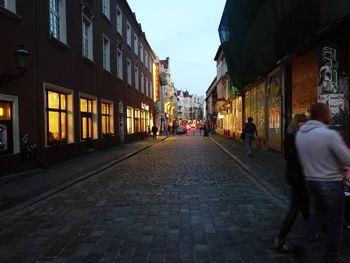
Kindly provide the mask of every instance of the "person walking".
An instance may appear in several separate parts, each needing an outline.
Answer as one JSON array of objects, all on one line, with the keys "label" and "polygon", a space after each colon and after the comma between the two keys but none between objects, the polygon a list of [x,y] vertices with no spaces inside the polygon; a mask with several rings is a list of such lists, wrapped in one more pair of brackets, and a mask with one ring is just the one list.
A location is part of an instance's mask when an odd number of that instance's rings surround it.
[{"label": "person walking", "polygon": [[245,139],[244,141],[246,148],[247,154],[249,157],[253,157],[252,152],[252,142],[254,139],[254,133],[257,137],[258,133],[257,132],[256,126],[253,122],[253,118],[249,116],[248,121],[247,123],[246,123],[243,131],[245,135]]},{"label": "person walking", "polygon": [[295,137],[298,130],[307,120],[306,116],[303,114],[296,114],[288,128],[288,131],[285,137],[284,144],[284,153],[286,161],[286,179],[291,189],[291,194],[289,208],[288,212],[284,220],[278,236],[274,239],[274,248],[285,252],[289,250],[289,247],[286,241],[287,236],[295,222],[300,210],[306,225],[310,216],[309,207],[309,198],[302,169],[295,144]]},{"label": "person walking", "polygon": [[296,136],[296,146],[303,169],[310,195],[311,207],[311,216],[309,222],[312,233],[319,233],[323,224],[327,225],[325,241],[324,262],[331,263],[336,263],[340,262],[339,253],[342,237],[344,214],[344,189],[343,182],[342,167],[350,165],[350,154],[340,135],[335,131],[328,128],[326,124],[328,123],[330,116],[330,108],[325,104],[317,103],[311,106],[311,120],[307,121],[299,130]]},{"label": "person walking", "polygon": [[155,124],[152,126],[152,129],[153,139],[154,141],[157,137],[158,128],[157,128]]}]

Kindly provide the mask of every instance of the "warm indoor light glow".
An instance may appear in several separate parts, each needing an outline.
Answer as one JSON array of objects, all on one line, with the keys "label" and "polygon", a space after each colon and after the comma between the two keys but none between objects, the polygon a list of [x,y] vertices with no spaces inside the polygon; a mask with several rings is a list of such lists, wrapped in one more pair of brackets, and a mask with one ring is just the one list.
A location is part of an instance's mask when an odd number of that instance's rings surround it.
[{"label": "warm indoor light glow", "polygon": [[1,117],[4,116],[4,110],[1,106],[0,108],[0,115]]}]

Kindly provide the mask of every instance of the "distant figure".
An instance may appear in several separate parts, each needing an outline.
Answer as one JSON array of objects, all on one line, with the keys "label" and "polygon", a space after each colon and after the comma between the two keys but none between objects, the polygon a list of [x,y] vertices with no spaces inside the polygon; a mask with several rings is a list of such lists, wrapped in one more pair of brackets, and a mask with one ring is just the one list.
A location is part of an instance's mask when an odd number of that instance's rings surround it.
[{"label": "distant figure", "polygon": [[175,137],[176,134],[176,126],[174,121],[172,128],[172,132]]},{"label": "distant figure", "polygon": [[148,131],[147,129],[148,133],[148,137],[151,137],[151,129],[149,124],[148,126]]},{"label": "distant figure", "polygon": [[296,136],[296,145],[310,194],[311,206],[310,228],[313,233],[319,233],[323,225],[327,224],[327,231],[325,239],[325,245],[324,258],[325,262],[339,262],[339,250],[343,234],[344,206],[344,190],[342,168],[350,165],[350,154],[340,135],[336,131],[329,129],[327,125],[330,118],[330,108],[325,104],[321,103],[317,103],[312,106],[310,111],[311,119],[304,124],[299,130]]},{"label": "distant figure", "polygon": [[245,138],[244,142],[246,147],[247,154],[249,157],[253,157],[252,152],[252,142],[254,139],[254,133],[257,137],[258,133],[257,132],[256,126],[253,122],[253,118],[249,116],[248,121],[245,125],[244,130]]},{"label": "distant figure", "polygon": [[168,125],[168,135],[172,134],[171,133],[171,125]]},{"label": "distant figure", "polygon": [[155,124],[152,126],[152,129],[153,139],[154,141],[157,137],[158,128],[157,128]]},{"label": "distant figure", "polygon": [[289,210],[285,218],[278,237],[274,241],[274,248],[283,251],[288,251],[289,249],[286,239],[289,232],[296,221],[299,211],[301,211],[305,224],[305,226],[310,216],[309,207],[309,197],[305,183],[305,180],[295,144],[295,137],[298,130],[307,120],[306,116],[303,114],[296,114],[288,128],[288,131],[284,140],[285,158],[287,162],[286,169],[286,179],[291,188],[291,194]]}]

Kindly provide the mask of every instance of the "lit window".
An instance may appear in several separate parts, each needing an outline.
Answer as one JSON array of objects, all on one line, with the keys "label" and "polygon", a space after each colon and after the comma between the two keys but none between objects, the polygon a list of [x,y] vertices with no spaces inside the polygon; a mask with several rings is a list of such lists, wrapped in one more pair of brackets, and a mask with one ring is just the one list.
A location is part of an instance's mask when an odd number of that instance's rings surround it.
[{"label": "lit window", "polygon": [[146,128],[145,111],[141,111],[141,132],[145,132],[147,131]]},{"label": "lit window", "polygon": [[9,10],[14,13],[16,13],[16,0],[0,0],[0,7],[3,7]]},{"label": "lit window", "polygon": [[119,79],[123,79],[123,60],[122,51],[118,49],[117,52],[117,76]]},{"label": "lit window", "polygon": [[137,56],[139,51],[138,48],[138,38],[136,34],[134,34],[134,52]]},{"label": "lit window", "polygon": [[110,71],[110,43],[109,39],[105,36],[103,36],[103,68],[108,71]]},{"label": "lit window", "polygon": [[116,25],[117,31],[121,36],[123,35],[122,32],[122,12],[121,10],[117,5],[116,10],[117,16],[116,21]]},{"label": "lit window", "polygon": [[134,132],[134,120],[133,109],[131,108],[127,108],[127,133],[129,134],[133,134]]},{"label": "lit window", "polygon": [[135,132],[141,132],[140,121],[140,110],[136,109],[135,110]]},{"label": "lit window", "polygon": [[144,88],[145,88],[144,85],[144,75],[145,74],[141,73],[141,92],[144,93],[145,93]]},{"label": "lit window", "polygon": [[65,16],[66,10],[66,4],[65,0],[49,0],[49,13],[50,35],[55,38],[65,43],[66,43],[66,14]]},{"label": "lit window", "polygon": [[138,67],[135,66],[135,77],[134,75],[135,87],[138,91],[139,89],[139,76]]},{"label": "lit window", "polygon": [[82,38],[83,56],[91,60],[93,60],[93,43],[92,38],[93,40],[92,26],[92,22],[85,16],[83,16],[82,27],[82,31],[83,35]]},{"label": "lit window", "polygon": [[112,103],[102,102],[101,105],[101,112],[102,130],[102,134],[104,137],[108,136],[112,136],[114,135],[113,114],[113,105]]},{"label": "lit window", "polygon": [[127,43],[130,48],[131,46],[131,27],[129,23],[127,21]]},{"label": "lit window", "polygon": [[143,64],[144,61],[144,49],[142,43],[140,43],[140,59]]},{"label": "lit window", "polygon": [[127,80],[129,85],[132,85],[132,79],[131,72],[132,74],[131,70],[132,72],[131,67],[131,62],[128,58],[127,63]]},{"label": "lit window", "polygon": [[81,97],[80,100],[81,128],[81,140],[87,140],[94,139],[98,138],[97,130],[96,105],[96,99]]},{"label": "lit window", "polygon": [[12,142],[11,144],[12,138],[12,115],[11,111],[12,107],[12,103],[8,101],[4,101],[0,100],[0,155],[2,154],[6,154],[12,152]]},{"label": "lit window", "polygon": [[110,1],[108,0],[102,0],[102,11],[105,16],[109,19],[110,19]]},{"label": "lit window", "polygon": [[48,145],[52,145],[58,143],[67,143],[67,117],[68,113],[67,108],[67,94],[59,92],[47,90],[47,116],[48,130],[47,128],[48,136]]}]

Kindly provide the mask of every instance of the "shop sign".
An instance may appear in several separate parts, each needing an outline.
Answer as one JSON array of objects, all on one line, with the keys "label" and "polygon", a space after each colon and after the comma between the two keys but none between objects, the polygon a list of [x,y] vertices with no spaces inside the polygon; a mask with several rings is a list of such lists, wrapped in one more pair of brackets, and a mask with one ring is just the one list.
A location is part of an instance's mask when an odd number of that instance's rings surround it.
[{"label": "shop sign", "polygon": [[155,101],[159,101],[160,99],[160,84],[159,67],[159,63],[155,63],[153,75],[154,77],[154,99]]},{"label": "shop sign", "polygon": [[145,104],[146,103],[141,102],[141,109],[148,111],[149,111],[149,105]]}]

